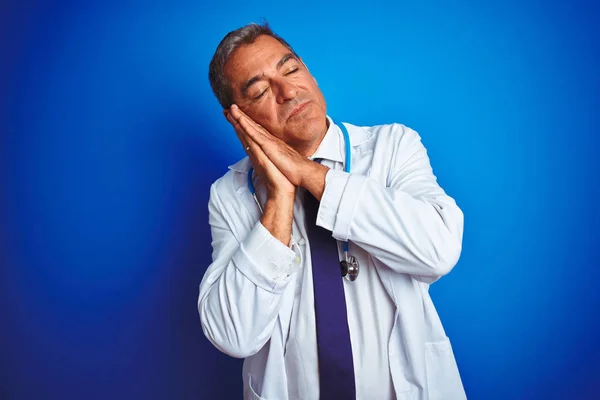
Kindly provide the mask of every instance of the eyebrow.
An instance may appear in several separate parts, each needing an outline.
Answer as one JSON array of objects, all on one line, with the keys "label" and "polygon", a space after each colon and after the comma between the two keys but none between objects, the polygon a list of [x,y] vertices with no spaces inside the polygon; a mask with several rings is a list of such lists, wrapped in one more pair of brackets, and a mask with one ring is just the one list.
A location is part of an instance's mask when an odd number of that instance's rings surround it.
[{"label": "eyebrow", "polygon": [[[250,87],[258,81],[262,79],[264,76],[264,72],[259,75],[256,75],[248,80],[244,85],[241,90],[243,95],[246,95]],[[276,68],[279,70],[284,64],[290,60],[298,60],[298,59],[293,53],[289,53],[285,55],[284,55],[278,63],[277,62]]]},{"label": "eyebrow", "polygon": [[280,69],[287,61],[292,60],[297,60],[297,57],[292,53],[287,53],[289,54],[284,55],[280,61],[278,63],[276,67],[278,69]]}]

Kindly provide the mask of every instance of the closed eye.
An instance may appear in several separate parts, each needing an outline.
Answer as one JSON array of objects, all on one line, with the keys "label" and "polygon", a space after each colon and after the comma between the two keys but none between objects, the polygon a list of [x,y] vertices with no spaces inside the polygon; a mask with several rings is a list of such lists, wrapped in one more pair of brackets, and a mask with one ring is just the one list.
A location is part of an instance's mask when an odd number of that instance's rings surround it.
[{"label": "closed eye", "polygon": [[252,99],[257,100],[259,99],[265,95],[268,89],[267,87],[264,91],[263,91],[257,96]]},{"label": "closed eye", "polygon": [[287,75],[285,76],[290,75],[298,71],[300,69],[297,67],[289,71],[284,75]]}]

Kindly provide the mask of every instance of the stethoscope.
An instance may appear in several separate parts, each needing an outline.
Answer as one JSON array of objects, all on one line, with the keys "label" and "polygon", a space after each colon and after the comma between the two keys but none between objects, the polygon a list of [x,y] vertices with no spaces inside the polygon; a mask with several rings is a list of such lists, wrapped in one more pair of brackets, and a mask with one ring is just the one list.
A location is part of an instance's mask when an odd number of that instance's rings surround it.
[{"label": "stethoscope", "polygon": [[[359,264],[357,259],[353,256],[348,254],[348,250],[349,246],[347,241],[343,241],[344,260],[340,261],[340,265],[342,276],[347,280],[352,282],[352,281],[356,280],[359,273]],[[351,148],[349,135],[346,127],[342,124],[336,124],[334,120],[334,124],[341,128],[343,134],[345,146],[345,160],[344,171],[350,174],[351,166]],[[248,187],[262,215],[263,209],[257,197],[255,187],[252,181],[253,170],[252,166],[248,172]]]}]

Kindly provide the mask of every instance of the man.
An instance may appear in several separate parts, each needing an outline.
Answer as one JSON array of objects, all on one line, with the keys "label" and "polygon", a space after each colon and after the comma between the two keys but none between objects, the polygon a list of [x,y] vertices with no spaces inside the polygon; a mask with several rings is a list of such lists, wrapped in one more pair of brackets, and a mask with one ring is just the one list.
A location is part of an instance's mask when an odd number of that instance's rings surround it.
[{"label": "man", "polygon": [[213,260],[200,285],[198,305],[204,335],[219,349],[232,357],[245,358],[243,376],[245,399],[462,399],[466,398],[452,350],[428,292],[429,285],[454,268],[461,251],[463,216],[456,204],[438,185],[418,133],[400,124],[362,127],[334,121],[326,115],[326,103],[315,79],[293,49],[266,25],[250,24],[226,35],[217,48],[210,65],[209,79],[213,90],[248,155],[210,187],[209,218],[212,231]]}]

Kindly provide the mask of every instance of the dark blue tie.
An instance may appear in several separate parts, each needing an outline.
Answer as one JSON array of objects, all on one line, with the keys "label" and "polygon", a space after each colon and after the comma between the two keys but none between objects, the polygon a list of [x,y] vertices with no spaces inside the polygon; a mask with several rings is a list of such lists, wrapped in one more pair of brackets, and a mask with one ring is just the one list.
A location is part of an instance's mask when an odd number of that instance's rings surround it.
[{"label": "dark blue tie", "polygon": [[319,203],[311,193],[306,190],[304,202],[306,221],[311,253],[314,294],[314,299],[319,365],[320,400],[338,399],[342,400],[355,399],[355,381],[352,352],[347,317],[347,313],[342,276],[336,241],[332,236],[331,232],[316,225],[317,214]]}]

